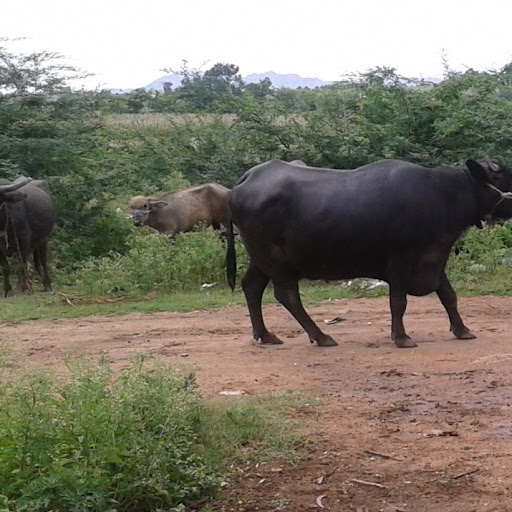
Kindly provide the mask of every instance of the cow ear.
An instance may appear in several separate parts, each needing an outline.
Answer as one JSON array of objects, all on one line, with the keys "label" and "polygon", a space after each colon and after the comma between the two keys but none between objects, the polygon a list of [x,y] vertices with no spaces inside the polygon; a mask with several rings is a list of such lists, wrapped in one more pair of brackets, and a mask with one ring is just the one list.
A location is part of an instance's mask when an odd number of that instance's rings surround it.
[{"label": "cow ear", "polygon": [[168,203],[164,201],[156,200],[158,201],[150,201],[150,206],[153,208],[160,208],[166,206],[167,206]]},{"label": "cow ear", "polygon": [[470,159],[466,161],[466,165],[472,177],[478,182],[487,183],[489,182],[489,178],[486,171],[484,167],[475,160]]}]

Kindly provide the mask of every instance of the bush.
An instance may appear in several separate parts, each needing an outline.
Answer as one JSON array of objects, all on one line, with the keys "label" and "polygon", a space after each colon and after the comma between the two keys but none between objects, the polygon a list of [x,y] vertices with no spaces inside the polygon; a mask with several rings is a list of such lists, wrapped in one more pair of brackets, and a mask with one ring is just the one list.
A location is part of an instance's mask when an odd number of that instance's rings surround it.
[{"label": "bush", "polygon": [[[114,254],[100,259],[92,259],[80,266],[74,275],[77,282],[86,293],[103,295],[115,293],[141,294],[156,290],[167,292],[196,289],[204,283],[225,283],[225,266],[226,248],[219,235],[210,228],[204,228],[197,232],[183,233],[171,240],[166,236],[157,234],[150,229],[139,229],[132,232],[127,239],[128,250],[125,255]],[[243,249],[238,250],[240,262],[243,268]]]},{"label": "bush", "polygon": [[193,376],[180,369],[158,366],[148,370],[140,361],[113,383],[110,369],[106,364],[94,365],[82,360],[70,364],[71,380],[66,383],[42,373],[33,374],[14,384],[2,397],[0,416],[0,495],[4,496],[5,506],[14,510],[35,510],[85,511],[124,510],[151,511],[164,507],[176,506],[186,500],[210,493],[218,483],[217,468],[207,466],[201,453],[197,432],[201,419],[202,405]]},{"label": "bush", "polygon": [[510,281],[512,261],[512,222],[508,222],[503,225],[492,227],[485,227],[481,229],[471,229],[460,239],[456,243],[447,265],[447,274],[456,290],[465,294],[500,294],[509,295],[511,290]]},{"label": "bush", "polygon": [[482,229],[470,229],[462,238],[458,240],[455,246],[454,263],[462,266],[481,265],[485,267],[489,270],[494,270],[502,264],[512,261],[512,222],[509,221],[504,224],[493,227],[485,227]]},{"label": "bush", "polygon": [[241,447],[252,446],[259,459],[270,452],[285,457],[294,441],[293,426],[282,418],[289,407],[308,404],[301,395],[290,393],[208,402],[201,399],[193,373],[182,367],[148,363],[146,357],[140,357],[115,380],[105,361],[95,365],[85,358],[69,361],[70,378],[60,380],[48,373],[37,372],[8,380],[4,354],[0,363],[0,487],[0,508],[4,511],[84,511],[183,511],[185,502],[213,495],[226,471],[227,463],[241,457]]}]

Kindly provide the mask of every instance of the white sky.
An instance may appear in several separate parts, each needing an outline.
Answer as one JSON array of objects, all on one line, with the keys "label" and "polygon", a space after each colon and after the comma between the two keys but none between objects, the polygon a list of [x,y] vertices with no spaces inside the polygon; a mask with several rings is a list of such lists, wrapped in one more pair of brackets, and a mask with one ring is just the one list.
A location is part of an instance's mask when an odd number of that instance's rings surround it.
[{"label": "white sky", "polygon": [[469,67],[480,70],[500,68],[512,60],[512,2],[501,0],[311,0],[99,0],[3,0],[0,15],[0,37],[27,37],[23,44],[0,43],[11,49],[21,48],[26,51],[53,51],[65,55],[65,62],[97,75],[83,83],[87,88],[102,87],[136,88],[144,86],[163,75],[162,68],[179,69],[184,58],[190,67],[206,69],[219,62],[239,65],[242,75],[258,72],[296,73],[304,77],[316,77],[326,80],[337,80],[347,73],[362,72],[377,66],[395,67],[400,74],[412,77],[443,77],[442,57],[444,53],[451,68],[462,71]]}]

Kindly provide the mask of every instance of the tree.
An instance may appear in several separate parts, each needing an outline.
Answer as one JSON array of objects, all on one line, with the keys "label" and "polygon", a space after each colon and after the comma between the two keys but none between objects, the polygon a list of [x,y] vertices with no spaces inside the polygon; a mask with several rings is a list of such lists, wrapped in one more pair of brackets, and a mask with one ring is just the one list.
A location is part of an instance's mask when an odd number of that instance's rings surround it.
[{"label": "tree", "polygon": [[[104,212],[112,179],[105,170],[101,144],[103,124],[99,112],[99,98],[105,98],[93,92],[71,90],[67,81],[84,75],[72,67],[62,63],[60,54],[45,52],[15,55],[4,47],[0,47],[0,172],[2,177],[14,177],[21,174],[45,180],[49,183],[57,210],[57,228],[55,236],[59,241],[61,260],[78,259],[91,254],[95,247],[102,246],[99,252],[109,250],[105,243],[107,230],[116,238],[116,228],[112,225],[104,228],[104,232],[92,232],[97,219],[105,217]],[[93,241],[96,236],[102,243],[98,244]]]},{"label": "tree", "polygon": [[[0,97],[2,101],[10,98],[31,95],[53,94],[61,90],[69,80],[88,76],[88,74],[80,72],[75,68],[62,63],[60,54],[49,52],[35,52],[27,54],[14,54],[4,46],[0,46]],[[6,42],[6,39],[0,39],[0,42]]]},{"label": "tree", "polygon": [[152,105],[156,94],[152,91],[147,91],[143,88],[138,88],[131,92],[127,94],[127,105],[129,114],[130,113],[152,112]]},{"label": "tree", "polygon": [[176,92],[178,98],[188,103],[194,112],[206,111],[209,112],[231,112],[233,100],[241,97],[244,84],[240,75],[238,66],[231,64],[224,64],[218,63],[203,73],[198,70],[190,70],[186,68],[186,60],[183,69],[179,71],[184,77],[181,85]]}]

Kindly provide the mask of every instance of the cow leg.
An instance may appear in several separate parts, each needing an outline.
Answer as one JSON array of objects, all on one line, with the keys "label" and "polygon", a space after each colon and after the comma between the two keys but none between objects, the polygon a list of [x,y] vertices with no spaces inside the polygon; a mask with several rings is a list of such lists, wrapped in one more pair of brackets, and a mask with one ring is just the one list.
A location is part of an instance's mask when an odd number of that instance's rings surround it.
[{"label": "cow leg", "polygon": [[45,241],[40,247],[34,250],[34,265],[39,275],[41,276],[45,292],[52,291],[51,280],[48,272],[47,263],[47,249],[48,245]]},{"label": "cow leg", "polygon": [[457,308],[457,297],[455,292],[445,273],[443,272],[440,285],[436,292],[448,315],[450,322],[450,329],[458,339],[474,339],[476,337],[464,324]]},{"label": "cow leg", "polygon": [[407,334],[403,322],[403,317],[405,313],[407,305],[407,297],[406,293],[402,287],[390,283],[390,293],[389,295],[392,320],[391,325],[391,338],[399,348],[412,348],[418,346]]},{"label": "cow leg", "polygon": [[7,260],[3,253],[0,252],[0,265],[2,270],[3,282],[4,297],[8,297],[12,291],[12,287],[10,283],[9,274],[9,265]]},{"label": "cow leg", "polygon": [[298,281],[277,282],[273,281],[274,289],[274,294],[277,300],[286,308],[305,330],[309,337],[311,343],[317,342],[318,346],[334,346],[338,344],[332,337],[322,332],[306,312],[301,301],[299,292]]},{"label": "cow leg", "polygon": [[269,277],[265,274],[257,267],[250,263],[249,267],[242,280],[242,286],[246,299],[249,311],[253,332],[253,337],[256,341],[260,339],[263,344],[282,344],[281,340],[267,329],[264,323],[262,312],[262,299],[263,293],[269,281]]}]

